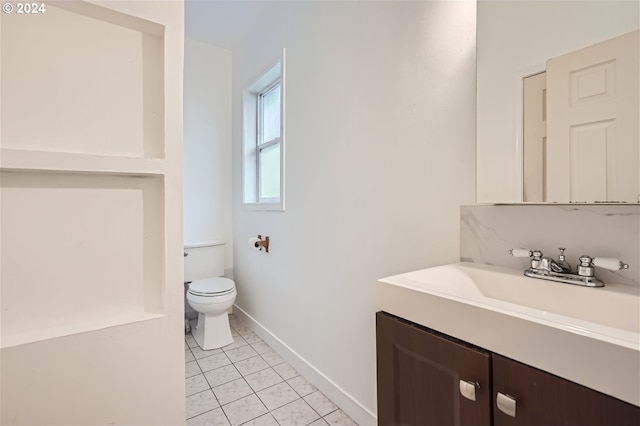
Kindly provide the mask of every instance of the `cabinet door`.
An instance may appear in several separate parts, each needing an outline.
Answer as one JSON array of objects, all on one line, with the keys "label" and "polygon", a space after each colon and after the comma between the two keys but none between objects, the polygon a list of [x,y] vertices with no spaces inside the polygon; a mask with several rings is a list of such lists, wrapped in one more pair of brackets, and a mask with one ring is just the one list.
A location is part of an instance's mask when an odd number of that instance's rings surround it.
[{"label": "cabinet door", "polygon": [[[463,343],[383,312],[377,312],[377,370],[378,392],[378,424],[382,426],[392,425],[415,426],[470,425],[489,425],[491,421],[490,353]],[[479,384],[475,389],[475,402],[460,394],[460,380]]]},{"label": "cabinet door", "polygon": [[[574,425],[579,426],[604,425],[640,425],[640,408],[545,372],[498,355],[493,355],[494,417],[494,426],[518,425],[523,426],[529,425],[534,426]],[[498,392],[511,397],[515,400],[515,417],[505,414],[497,405]]]}]

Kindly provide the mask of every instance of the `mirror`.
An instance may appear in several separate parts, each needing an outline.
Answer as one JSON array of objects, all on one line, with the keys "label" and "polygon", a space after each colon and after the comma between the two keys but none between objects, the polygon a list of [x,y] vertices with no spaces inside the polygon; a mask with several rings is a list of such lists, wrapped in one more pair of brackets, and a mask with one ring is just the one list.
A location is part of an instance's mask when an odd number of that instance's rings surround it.
[{"label": "mirror", "polygon": [[[639,2],[632,1],[479,1],[477,11],[477,184],[476,199],[478,203],[514,203],[523,202],[523,139],[522,96],[524,78],[545,71],[546,61],[638,29],[640,18]],[[555,199],[556,202],[570,202],[566,199]],[[629,179],[639,179],[635,176]]]}]

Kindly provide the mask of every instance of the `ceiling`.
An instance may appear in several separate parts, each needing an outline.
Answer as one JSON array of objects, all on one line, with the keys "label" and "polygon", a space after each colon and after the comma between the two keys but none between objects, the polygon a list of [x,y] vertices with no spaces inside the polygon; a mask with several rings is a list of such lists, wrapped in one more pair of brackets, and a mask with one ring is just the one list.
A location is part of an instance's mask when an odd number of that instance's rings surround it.
[{"label": "ceiling", "polygon": [[185,33],[187,37],[195,39],[228,49],[232,49],[249,31],[254,23],[258,21],[272,2],[268,1],[218,0],[185,0]]}]

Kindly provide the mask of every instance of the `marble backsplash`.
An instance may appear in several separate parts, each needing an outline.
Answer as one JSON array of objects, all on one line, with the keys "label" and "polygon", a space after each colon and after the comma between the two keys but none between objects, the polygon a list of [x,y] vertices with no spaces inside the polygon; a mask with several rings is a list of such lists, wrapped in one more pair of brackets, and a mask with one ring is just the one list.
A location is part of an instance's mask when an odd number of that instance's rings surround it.
[{"label": "marble backsplash", "polygon": [[478,263],[510,267],[523,270],[529,267],[529,260],[525,258],[514,258],[507,252],[511,248],[540,249],[546,255],[557,259],[558,247],[566,247],[565,254],[574,271],[580,256],[584,254],[594,257],[611,257],[620,259],[629,265],[629,269],[615,272],[596,267],[596,276],[605,282],[614,282],[640,288],[640,204],[516,204],[510,205],[481,205],[461,206],[460,249],[460,260]]}]

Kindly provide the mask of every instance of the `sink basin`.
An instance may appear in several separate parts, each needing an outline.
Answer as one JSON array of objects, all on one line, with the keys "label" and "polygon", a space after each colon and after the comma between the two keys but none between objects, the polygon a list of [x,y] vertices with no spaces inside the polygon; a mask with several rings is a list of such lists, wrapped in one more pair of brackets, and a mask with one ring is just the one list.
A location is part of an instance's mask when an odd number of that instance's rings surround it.
[{"label": "sink basin", "polygon": [[415,271],[380,279],[377,288],[377,308],[381,310],[548,372],[636,405],[640,406],[640,330],[640,288],[605,282],[605,287],[596,288],[560,283],[525,277],[520,270],[462,262]]},{"label": "sink basin", "polygon": [[394,281],[419,290],[463,300],[478,305],[536,321],[540,321],[554,326],[567,328],[580,333],[592,333],[606,339],[619,340],[621,344],[627,344],[637,348],[639,343],[638,336],[640,332],[640,290],[629,286],[608,284],[604,287],[596,288],[560,283],[525,277],[521,271],[493,266],[468,263],[456,263],[421,270],[383,279]]}]

